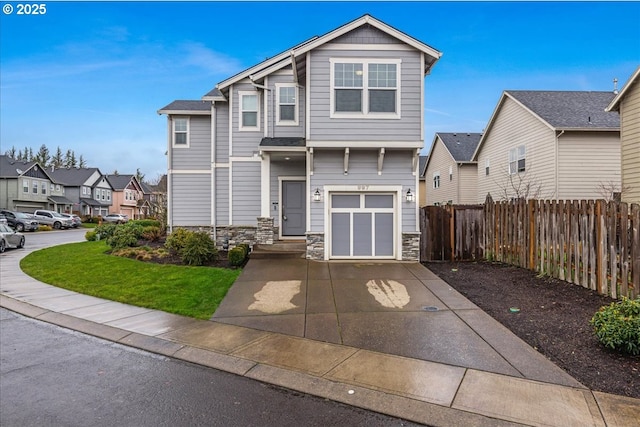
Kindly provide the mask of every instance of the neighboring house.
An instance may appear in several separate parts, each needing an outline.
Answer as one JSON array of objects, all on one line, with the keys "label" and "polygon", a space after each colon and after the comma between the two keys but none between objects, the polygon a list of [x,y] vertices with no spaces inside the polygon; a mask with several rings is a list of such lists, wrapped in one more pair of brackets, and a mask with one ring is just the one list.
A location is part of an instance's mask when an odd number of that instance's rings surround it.
[{"label": "neighboring house", "polygon": [[144,194],[145,204],[148,208],[147,216],[153,217],[159,219],[165,215],[166,215],[167,201],[167,177],[165,173],[159,180],[158,183],[154,185],[143,182],[141,183],[143,188]]},{"label": "neighboring house", "polygon": [[440,132],[435,135],[429,154],[428,161],[425,167],[426,187],[426,205],[461,204],[475,204],[477,199],[477,162],[471,160],[482,136],[482,133],[444,133]]},{"label": "neighboring house", "polygon": [[504,91],[471,160],[477,161],[477,202],[482,204],[489,192],[494,200],[507,200],[517,198],[562,199],[589,199],[612,198],[616,188],[620,187],[620,131],[618,114],[604,111],[614,97],[614,92],[548,91]]},{"label": "neighboring house", "polygon": [[426,206],[426,178],[425,178],[427,159],[428,161],[428,156],[419,156],[419,177],[418,198],[418,202],[420,207]]},{"label": "neighboring house", "polygon": [[367,14],[322,36],[312,38],[223,81],[198,101],[175,101],[158,111],[168,116],[168,224],[171,230],[177,227],[210,228],[218,246],[233,246],[241,242],[269,244],[278,239],[297,239],[307,241],[307,259],[394,259],[415,260],[419,259],[418,182],[418,155],[424,144],[424,79],[442,53]]},{"label": "neighboring house", "polygon": [[107,180],[113,189],[112,194],[112,203],[110,213],[116,213],[125,214],[131,219],[138,219],[144,216],[144,208],[145,204],[143,188],[141,184],[135,175],[110,174],[112,175],[106,175]]},{"label": "neighboring house", "polygon": [[618,111],[620,116],[621,148],[621,188],[622,192],[621,197],[622,201],[640,204],[640,68],[639,66],[624,87],[611,102],[605,111]]},{"label": "neighboring house", "polygon": [[65,197],[65,187],[54,180],[40,164],[34,161],[28,162],[14,159],[5,155],[0,155],[0,209],[32,213],[36,209],[54,210],[60,212],[70,212],[72,202]]},{"label": "neighboring house", "polygon": [[64,185],[66,194],[65,195],[73,204],[72,211],[82,216],[103,216],[109,213],[112,202],[112,193],[113,189],[105,177],[98,168],[52,168],[47,171],[52,178],[56,181]]}]

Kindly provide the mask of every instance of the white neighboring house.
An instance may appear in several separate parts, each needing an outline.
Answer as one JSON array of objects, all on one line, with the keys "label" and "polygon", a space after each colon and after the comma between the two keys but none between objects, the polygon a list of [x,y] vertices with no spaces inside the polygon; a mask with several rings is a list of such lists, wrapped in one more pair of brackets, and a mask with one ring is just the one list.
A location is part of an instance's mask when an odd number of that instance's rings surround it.
[{"label": "white neighboring house", "polygon": [[620,127],[618,114],[604,111],[615,96],[613,92],[553,91],[509,91],[503,93],[473,156],[472,160],[477,162],[477,202],[482,204],[489,192],[495,201],[516,198],[537,198],[561,200],[614,198],[620,190]]}]

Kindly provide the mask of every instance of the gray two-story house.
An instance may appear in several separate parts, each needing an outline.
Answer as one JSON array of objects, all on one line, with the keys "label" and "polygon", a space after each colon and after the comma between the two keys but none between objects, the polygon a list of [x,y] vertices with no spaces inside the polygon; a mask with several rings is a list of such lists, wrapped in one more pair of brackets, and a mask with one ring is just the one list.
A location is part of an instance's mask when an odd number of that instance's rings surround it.
[{"label": "gray two-story house", "polygon": [[277,240],[306,240],[308,259],[382,259],[415,260],[419,259],[418,174],[419,153],[424,145],[424,79],[441,55],[437,50],[367,14],[322,36],[312,38],[219,83],[199,101],[174,101],[158,111],[168,117],[168,227],[209,228],[219,246],[232,246],[240,242],[269,244]]},{"label": "gray two-story house", "polygon": [[102,174],[98,168],[76,168],[50,168],[48,172],[56,181],[62,183],[66,190],[66,197],[72,202],[73,212],[81,216],[104,216],[108,214],[112,205],[112,196],[113,188],[104,174]]}]

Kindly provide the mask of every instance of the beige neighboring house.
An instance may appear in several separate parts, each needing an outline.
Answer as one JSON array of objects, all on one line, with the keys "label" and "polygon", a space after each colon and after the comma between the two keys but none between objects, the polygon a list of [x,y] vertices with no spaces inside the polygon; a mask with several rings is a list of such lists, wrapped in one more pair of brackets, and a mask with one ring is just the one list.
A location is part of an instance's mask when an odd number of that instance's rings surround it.
[{"label": "beige neighboring house", "polygon": [[114,174],[105,176],[113,188],[112,197],[112,209],[110,213],[118,213],[127,215],[129,219],[138,219],[143,216],[143,210],[144,194],[142,186],[135,175],[127,175]]},{"label": "beige neighboring house", "polygon": [[477,202],[482,204],[489,192],[494,200],[508,200],[516,198],[530,198],[564,200],[581,199],[613,199],[620,190],[620,125],[618,113],[604,111],[616,95],[612,92],[560,91],[504,91],[471,160],[477,161]]},{"label": "beige neighboring house", "polygon": [[621,200],[630,203],[640,203],[640,65],[628,81],[606,109],[606,111],[618,111],[620,116],[621,148],[622,195]]},{"label": "beige neighboring house", "polygon": [[428,156],[419,156],[419,174],[418,197],[418,204],[420,208],[426,205],[426,174],[425,176],[426,171],[426,167]]},{"label": "beige neighboring house", "polygon": [[462,204],[475,204],[477,197],[477,163],[471,160],[481,138],[481,133],[439,133],[435,135],[425,168],[426,186],[426,205]]}]

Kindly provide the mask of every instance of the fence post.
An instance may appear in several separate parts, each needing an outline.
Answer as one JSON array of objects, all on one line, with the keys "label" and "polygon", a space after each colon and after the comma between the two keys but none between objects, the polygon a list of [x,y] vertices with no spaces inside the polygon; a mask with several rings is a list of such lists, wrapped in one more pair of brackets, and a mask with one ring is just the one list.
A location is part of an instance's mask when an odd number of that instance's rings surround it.
[{"label": "fence post", "polygon": [[[596,208],[596,282],[597,292],[602,295],[603,291],[603,261],[604,255],[603,228],[603,223],[604,221],[602,207],[603,200],[597,200],[595,210]],[[606,279],[606,273],[604,275]]]},{"label": "fence post", "polygon": [[528,215],[529,237],[528,248],[529,246],[528,266],[527,267],[531,270],[535,270],[535,263],[534,259],[535,249],[535,229],[534,208],[535,200],[531,199],[528,202]]}]

